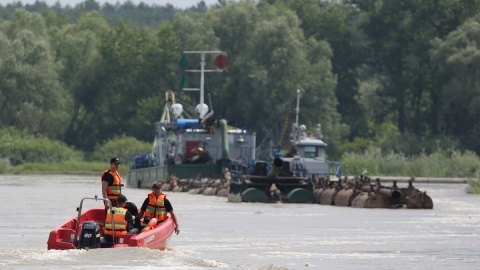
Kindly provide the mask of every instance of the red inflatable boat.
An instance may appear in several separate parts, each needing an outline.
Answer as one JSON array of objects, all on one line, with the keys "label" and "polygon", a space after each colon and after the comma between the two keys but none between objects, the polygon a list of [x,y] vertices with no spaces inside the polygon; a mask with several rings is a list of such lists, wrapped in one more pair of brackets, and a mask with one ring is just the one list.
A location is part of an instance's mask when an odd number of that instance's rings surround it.
[{"label": "red inflatable boat", "polygon": [[111,203],[108,199],[96,198],[83,198],[78,209],[78,215],[72,217],[56,227],[50,233],[49,238],[47,243],[48,249],[66,250],[67,249],[82,249],[105,248],[130,247],[143,247],[162,250],[165,249],[170,238],[174,231],[174,220],[170,217],[165,221],[155,225],[152,229],[138,234],[129,234],[117,236],[112,239],[107,240],[103,235],[103,229],[105,222],[105,207],[101,206],[87,210],[82,213],[82,205],[84,200],[89,199],[101,201],[107,201],[111,209]]}]

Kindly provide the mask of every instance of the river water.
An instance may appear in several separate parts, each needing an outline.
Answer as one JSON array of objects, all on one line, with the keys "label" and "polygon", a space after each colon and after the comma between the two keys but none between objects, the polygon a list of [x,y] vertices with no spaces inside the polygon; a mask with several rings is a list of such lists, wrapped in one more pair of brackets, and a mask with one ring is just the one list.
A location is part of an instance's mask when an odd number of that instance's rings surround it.
[{"label": "river water", "polygon": [[[7,269],[258,269],[262,270],[299,269],[480,269],[480,195],[469,195],[464,192],[466,184],[414,184],[421,190],[427,190],[434,203],[434,210],[390,209],[359,209],[311,204],[292,204],[228,203],[226,198],[182,193],[167,193],[179,221],[181,234],[172,236],[167,249],[163,251],[140,248],[131,248],[58,251],[47,249],[48,234],[56,225],[74,215],[82,198],[101,194],[99,176],[53,175],[21,176],[1,175],[0,180],[0,269]],[[127,188],[122,191],[129,200],[140,206],[149,190]],[[84,209],[99,205],[92,201],[84,201]]]}]

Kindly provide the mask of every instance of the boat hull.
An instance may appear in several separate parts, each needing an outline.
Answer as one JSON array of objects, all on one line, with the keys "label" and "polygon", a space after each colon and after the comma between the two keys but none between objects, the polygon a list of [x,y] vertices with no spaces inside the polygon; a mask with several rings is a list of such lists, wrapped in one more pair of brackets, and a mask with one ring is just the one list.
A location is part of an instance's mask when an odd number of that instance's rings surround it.
[{"label": "boat hull", "polygon": [[228,200],[230,202],[279,202],[277,201],[292,203],[313,203],[315,200],[312,183],[300,177],[277,177],[273,178],[268,176],[259,176],[245,175],[246,181],[238,182],[230,182]]},{"label": "boat hull", "polygon": [[190,179],[194,178],[198,175],[206,176],[214,178],[222,178],[222,168],[228,167],[228,162],[221,160],[213,164],[187,164],[167,165],[135,169],[129,170],[127,174],[127,186],[133,188],[145,188],[150,189],[153,183],[167,179],[172,175],[174,175],[181,179]]},{"label": "boat hull", "polygon": [[[78,216],[74,216],[57,226],[50,232],[47,244],[48,249],[62,250],[75,249],[77,248],[75,244],[76,240],[80,238],[81,231],[79,230],[75,233],[77,225],[80,229],[85,222],[95,222],[99,224],[100,228],[100,237],[103,237],[103,231],[105,216],[105,211],[104,207],[96,207],[83,212],[80,217],[80,221],[78,222]],[[110,248],[129,247],[140,247],[163,250],[165,249],[171,236],[174,231],[174,223],[171,217],[167,219],[167,220],[157,225],[149,231],[138,234],[129,234],[120,236],[116,238],[116,243]]]}]

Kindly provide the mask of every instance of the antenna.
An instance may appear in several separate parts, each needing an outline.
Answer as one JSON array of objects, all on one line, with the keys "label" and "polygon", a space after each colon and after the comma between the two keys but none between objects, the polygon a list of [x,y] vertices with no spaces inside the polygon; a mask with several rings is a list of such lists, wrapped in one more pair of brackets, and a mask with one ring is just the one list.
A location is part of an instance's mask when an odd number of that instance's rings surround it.
[{"label": "antenna", "polygon": [[293,136],[293,141],[294,145],[296,143],[299,130],[299,122],[298,124],[299,112],[300,108],[299,107],[299,103],[301,92],[298,88],[297,90],[297,98],[296,109],[296,113],[295,130]]},{"label": "antenna", "polygon": [[[200,104],[196,106],[196,110],[199,114],[199,118],[203,118],[207,114],[209,109],[207,104],[205,104],[204,99],[204,72],[223,72],[222,68],[227,67],[227,61],[225,56],[222,51],[184,51],[183,54],[200,54],[201,58],[200,65],[200,70],[184,70],[187,72],[200,72],[201,75],[200,80],[200,88],[182,88],[182,90],[189,91],[200,91]],[[216,57],[215,61],[219,69],[211,70],[206,70],[205,67],[206,63],[205,58],[205,54],[211,53],[220,54]]]}]

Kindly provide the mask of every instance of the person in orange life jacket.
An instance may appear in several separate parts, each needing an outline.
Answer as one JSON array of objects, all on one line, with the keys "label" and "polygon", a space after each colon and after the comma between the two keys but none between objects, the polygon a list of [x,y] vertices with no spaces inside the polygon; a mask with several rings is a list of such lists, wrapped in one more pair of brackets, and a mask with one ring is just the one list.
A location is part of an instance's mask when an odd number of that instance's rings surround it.
[{"label": "person in orange life jacket", "polygon": [[[114,157],[110,159],[110,169],[105,170],[101,175],[102,187],[102,194],[103,198],[108,198],[112,202],[112,206],[117,206],[117,197],[121,194],[122,180],[118,172],[118,169],[120,165],[120,161],[118,157]],[[108,207],[107,201],[105,202],[106,210]]]},{"label": "person in orange life jacket", "polygon": [[127,202],[127,198],[123,195],[119,195],[117,201],[118,205],[112,208],[112,213],[108,213],[105,222],[104,232],[105,236],[109,236],[109,237],[113,236],[112,220],[113,218],[115,229],[115,236],[123,235],[128,233],[129,234],[135,234],[139,233],[139,229],[134,227],[135,217],[125,207]]},{"label": "person in orange life jacket", "polygon": [[154,183],[152,186],[152,192],[148,194],[148,196],[143,203],[139,215],[145,219],[142,225],[146,227],[145,220],[153,218],[156,218],[159,223],[167,219],[167,213],[169,213],[174,222],[175,226],[175,231],[177,235],[181,232],[180,231],[177,219],[174,213],[173,208],[170,202],[166,197],[166,196],[161,190],[161,183]]},{"label": "person in orange life jacket", "polygon": [[124,207],[125,208],[126,208],[129,213],[134,217],[134,227],[138,229],[139,232],[141,229],[141,222],[139,213],[138,208],[133,202],[127,201]]}]

